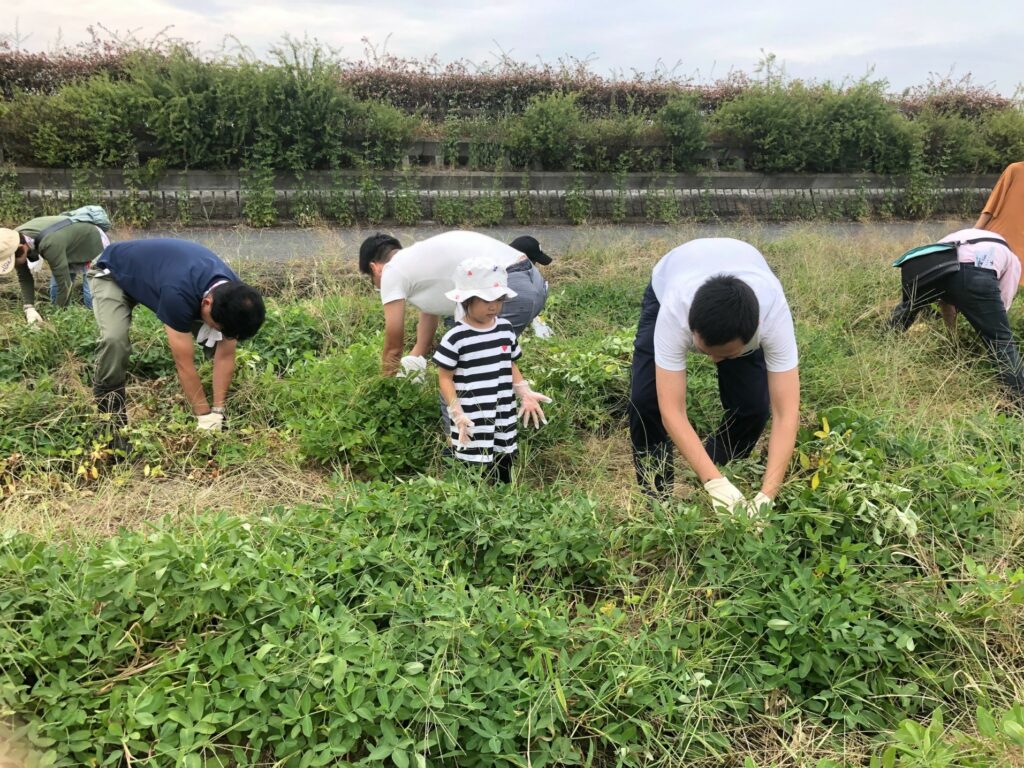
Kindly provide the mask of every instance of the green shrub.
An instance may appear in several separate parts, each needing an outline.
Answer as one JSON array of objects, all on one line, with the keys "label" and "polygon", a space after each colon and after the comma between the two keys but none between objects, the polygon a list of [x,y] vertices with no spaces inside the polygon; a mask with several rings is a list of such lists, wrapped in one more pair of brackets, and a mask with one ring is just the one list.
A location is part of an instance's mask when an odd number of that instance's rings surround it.
[{"label": "green shrub", "polygon": [[[258,129],[273,130],[272,122],[260,120],[261,105],[266,97],[266,89],[262,86],[259,67],[243,61],[206,62],[186,48],[176,48],[166,56],[139,54],[133,57],[130,68],[132,82],[145,99],[148,111],[148,131],[171,167],[216,169],[239,166],[255,141]],[[277,142],[272,140],[271,144],[276,152]]]},{"label": "green shrub", "polygon": [[479,195],[473,199],[470,215],[471,222],[478,226],[496,226],[504,220],[505,208],[503,199],[498,191],[490,191]]},{"label": "green shrub", "polygon": [[355,222],[355,216],[352,210],[352,196],[353,190],[349,185],[348,180],[337,171],[332,171],[331,192],[325,205],[325,212],[330,219],[343,226],[349,226]]},{"label": "green shrub", "polygon": [[772,173],[804,170],[808,162],[810,136],[813,123],[813,111],[818,97],[801,84],[797,83],[788,88],[777,86],[759,86],[740,93],[736,98],[722,105],[713,117],[715,127],[727,142],[742,147],[751,154],[751,169]]},{"label": "green shrub", "polygon": [[419,191],[414,182],[414,178],[405,172],[400,179],[392,199],[393,216],[397,223],[406,226],[410,226],[419,222],[423,216]]},{"label": "green shrub", "polygon": [[163,163],[159,160],[150,160],[141,168],[137,155],[126,159],[122,172],[125,193],[117,200],[113,213],[116,221],[131,227],[143,228],[149,226],[155,218],[155,206],[151,199],[143,199],[144,192],[151,195],[163,171]]},{"label": "green shrub", "polygon": [[957,115],[944,113],[928,108],[915,115],[914,121],[920,131],[923,144],[923,156],[925,164],[934,173],[974,173],[998,165],[997,156],[991,147],[987,146],[984,135],[973,120]]},{"label": "green shrub", "polygon": [[698,162],[697,156],[705,149],[707,138],[707,124],[701,112],[699,97],[686,95],[672,98],[658,113],[657,118],[661,130],[671,147],[673,165],[676,169],[688,170],[696,166]]},{"label": "green shrub", "polygon": [[262,143],[257,145],[242,171],[240,180],[243,206],[242,214],[247,225],[261,228],[276,225],[278,218],[276,206],[275,175],[273,168],[273,149],[269,143]]},{"label": "green shrub", "polygon": [[533,98],[521,116],[509,121],[508,134],[509,145],[517,164],[523,165],[538,164],[546,170],[561,170],[568,167],[577,144],[582,114],[576,103],[577,95],[554,93]]},{"label": "green shrub", "polygon": [[12,165],[0,165],[0,225],[10,228],[20,224],[31,218],[30,207],[26,198],[20,187],[16,170]]},{"label": "green shrub", "polygon": [[359,202],[362,216],[368,224],[380,224],[386,216],[386,197],[379,177],[372,172],[370,163],[361,163],[361,171],[359,179]]},{"label": "green shrub", "polygon": [[506,126],[504,121],[496,121],[479,118],[471,118],[460,122],[460,134],[468,143],[468,152],[467,165],[470,170],[477,170],[495,168],[503,164],[506,151]]},{"label": "green shrub", "polygon": [[844,90],[828,84],[812,86],[796,81],[786,84],[773,82],[746,90],[720,108],[712,118],[717,131],[726,141],[741,146],[751,154],[751,168],[771,173],[799,171],[832,172],[873,171],[883,173],[902,173],[907,171],[917,133],[884,97],[881,83],[862,82]]},{"label": "green shrub", "polygon": [[680,216],[680,205],[672,190],[660,190],[650,191],[644,196],[643,203],[646,217],[650,222],[672,224],[678,223]]},{"label": "green shrub", "polygon": [[607,117],[584,120],[579,126],[578,145],[583,151],[577,154],[578,167],[585,171],[608,172],[620,167],[631,167],[635,170],[657,170],[664,164],[665,157],[662,148],[651,145],[663,143],[664,137],[658,127],[652,124],[647,115],[642,113],[621,113],[616,112]]},{"label": "green shrub", "polygon": [[440,195],[434,199],[433,207],[435,220],[448,227],[459,226],[467,222],[469,216],[469,206],[466,200],[457,194]]},{"label": "green shrub", "polygon": [[5,140],[11,146],[12,156],[20,163],[64,167],[115,167],[136,154],[147,112],[147,103],[129,83],[111,80],[107,75],[99,75],[88,80],[67,85],[52,96],[21,94],[10,103],[5,119],[5,130],[11,131]]},{"label": "green shrub", "polygon": [[897,173],[906,171],[918,135],[911,125],[888,100],[883,90],[884,82],[862,81],[844,90],[831,87],[821,88],[816,106],[808,162],[808,170],[845,173],[860,171],[870,171],[878,173]]},{"label": "green shrub", "polygon": [[994,165],[989,170],[1001,171],[1005,166],[1024,158],[1024,109],[1018,108],[1013,108],[991,112],[985,117],[983,125],[985,144],[994,154]]},{"label": "green shrub", "polygon": [[[590,217],[592,209],[592,203],[591,194],[582,173],[578,169],[574,176],[573,181],[565,195],[565,214],[571,224],[578,225],[585,224]],[[581,150],[577,146],[576,150],[578,158]]]}]

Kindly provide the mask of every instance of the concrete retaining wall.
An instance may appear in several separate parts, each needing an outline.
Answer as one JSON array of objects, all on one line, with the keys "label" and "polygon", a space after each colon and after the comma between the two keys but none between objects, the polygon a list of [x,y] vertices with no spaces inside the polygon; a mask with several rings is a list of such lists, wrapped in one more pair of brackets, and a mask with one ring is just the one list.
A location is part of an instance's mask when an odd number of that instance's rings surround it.
[{"label": "concrete retaining wall", "polygon": [[[870,175],[796,174],[767,175],[745,172],[712,172],[701,174],[631,174],[511,173],[421,170],[404,173],[374,173],[370,179],[356,171],[310,172],[298,177],[283,172],[274,178],[274,205],[281,221],[291,221],[312,202],[321,212],[346,208],[357,220],[368,217],[367,198],[383,198],[385,219],[396,217],[396,200],[417,198],[422,220],[443,220],[445,216],[460,215],[472,221],[474,210],[500,203],[504,219],[511,221],[528,210],[532,221],[554,222],[581,219],[671,221],[680,218],[704,219],[746,217],[762,219],[819,218],[840,219],[930,211],[935,214],[977,216],[998,176],[954,176],[932,179],[926,187],[909,188],[906,178]],[[73,205],[98,202],[116,212],[130,196],[153,205],[156,218],[170,220],[186,218],[194,223],[238,221],[244,217],[245,186],[238,171],[169,171],[149,190],[128,190],[119,170],[101,171],[90,183],[91,191],[78,190],[71,170],[18,168],[18,183],[34,211],[51,213]]]}]

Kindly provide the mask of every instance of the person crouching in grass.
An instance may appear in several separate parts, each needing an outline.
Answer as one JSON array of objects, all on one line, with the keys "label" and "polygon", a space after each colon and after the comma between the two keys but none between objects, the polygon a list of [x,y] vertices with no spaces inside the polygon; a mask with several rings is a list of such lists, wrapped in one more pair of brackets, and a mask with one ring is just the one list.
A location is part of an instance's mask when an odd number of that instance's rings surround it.
[{"label": "person crouching in grass", "polygon": [[514,329],[508,320],[499,317],[504,300],[514,298],[518,295],[508,288],[505,268],[490,260],[470,257],[459,264],[453,275],[455,288],[444,295],[456,303],[456,325],[445,334],[432,359],[438,365],[440,390],[450,418],[450,438],[454,456],[462,462],[482,467],[490,481],[511,482],[513,457],[517,449],[517,422],[516,397],[521,402],[518,413],[527,427],[531,422],[535,428],[548,423],[540,403],[550,403],[552,399],[533,391],[516,364],[521,352]]}]

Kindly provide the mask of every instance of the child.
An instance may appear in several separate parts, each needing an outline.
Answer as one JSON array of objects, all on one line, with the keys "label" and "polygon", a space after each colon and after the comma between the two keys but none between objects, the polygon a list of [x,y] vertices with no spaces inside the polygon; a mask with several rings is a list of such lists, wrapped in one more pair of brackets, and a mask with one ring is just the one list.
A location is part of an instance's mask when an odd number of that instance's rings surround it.
[{"label": "child", "polygon": [[486,258],[469,258],[460,263],[453,276],[455,289],[444,294],[457,304],[457,324],[443,336],[433,358],[439,369],[440,390],[451,420],[451,440],[455,457],[463,462],[490,467],[491,480],[510,483],[513,454],[517,450],[515,397],[521,400],[519,415],[527,426],[532,419],[535,428],[547,423],[541,404],[551,402],[550,398],[532,391],[515,363],[521,353],[512,325],[499,316],[505,298],[514,298],[517,294],[508,288],[505,269]]}]

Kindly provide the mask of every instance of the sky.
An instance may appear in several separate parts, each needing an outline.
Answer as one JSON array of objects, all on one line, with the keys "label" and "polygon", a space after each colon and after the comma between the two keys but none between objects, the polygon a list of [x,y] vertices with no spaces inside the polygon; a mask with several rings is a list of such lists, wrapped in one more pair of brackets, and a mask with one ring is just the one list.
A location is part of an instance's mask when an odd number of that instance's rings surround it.
[{"label": "sky", "polygon": [[232,37],[261,57],[285,36],[314,38],[352,60],[365,59],[367,48],[405,58],[496,62],[503,54],[519,61],[552,63],[568,58],[587,61],[595,74],[612,77],[659,71],[706,84],[738,70],[752,74],[765,55],[771,53],[787,77],[840,82],[865,76],[888,80],[892,93],[950,75],[955,81],[969,74],[973,82],[1012,97],[1024,81],[1024,47],[1019,40],[1024,4],[1021,0],[988,0],[984,4],[951,0],[858,0],[840,3],[827,0],[752,0],[627,2],[623,0],[548,0],[522,3],[457,0],[352,0],[346,3],[323,0],[45,0],[45,14],[39,14],[39,0],[6,0],[6,28],[0,25],[0,35],[33,52],[89,40],[88,26],[101,24],[116,35],[147,40],[162,33],[197,44],[201,51],[216,52]]}]

